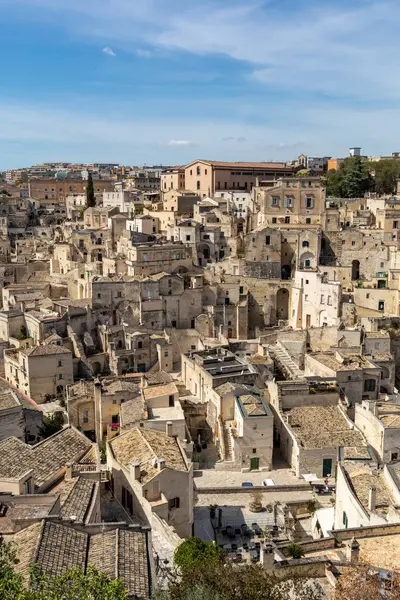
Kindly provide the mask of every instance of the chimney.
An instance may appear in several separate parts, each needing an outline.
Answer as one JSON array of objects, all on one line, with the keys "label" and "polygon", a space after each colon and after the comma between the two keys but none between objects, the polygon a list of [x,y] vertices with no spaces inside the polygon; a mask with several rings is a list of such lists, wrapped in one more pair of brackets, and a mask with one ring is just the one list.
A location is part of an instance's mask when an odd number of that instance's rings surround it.
[{"label": "chimney", "polygon": [[368,508],[370,512],[374,512],[376,508],[376,488],[375,486],[371,486],[369,493],[369,495]]},{"label": "chimney", "polygon": [[158,458],[157,461],[158,470],[160,471],[164,469],[166,465],[166,462],[164,458]]},{"label": "chimney", "polygon": [[167,436],[171,437],[175,437],[173,435],[173,423],[171,421],[167,421],[166,424],[166,432]]},{"label": "chimney", "polygon": [[263,569],[269,571],[273,569],[275,560],[274,559],[274,548],[273,544],[269,542],[265,542],[264,548],[261,548],[260,558],[260,562]]},{"label": "chimney", "polygon": [[73,468],[73,462],[68,462],[66,466],[66,467],[65,479],[72,479],[73,475],[72,476]]},{"label": "chimney", "polygon": [[287,414],[287,424],[290,425],[292,424],[292,416],[291,414]]},{"label": "chimney", "polygon": [[134,479],[138,481],[140,480],[141,471],[140,466],[140,462],[138,461],[134,461],[131,463],[131,467],[134,475]]},{"label": "chimney", "polygon": [[352,539],[347,542],[346,554],[348,562],[353,563],[358,563],[359,559],[360,546],[356,539],[353,537]]}]

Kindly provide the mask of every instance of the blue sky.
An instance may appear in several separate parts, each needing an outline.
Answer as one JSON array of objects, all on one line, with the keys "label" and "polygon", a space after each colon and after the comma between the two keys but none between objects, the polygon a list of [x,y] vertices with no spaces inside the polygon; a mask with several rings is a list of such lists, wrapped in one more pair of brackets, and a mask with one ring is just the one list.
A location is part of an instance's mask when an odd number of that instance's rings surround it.
[{"label": "blue sky", "polygon": [[349,146],[360,145],[368,155],[400,151],[400,81],[398,24],[400,17],[399,0],[307,1],[279,0],[0,0],[1,39],[0,128],[0,170],[49,160],[92,161],[113,161],[125,164],[185,163],[198,157],[223,160],[288,160],[300,154],[343,156]]}]

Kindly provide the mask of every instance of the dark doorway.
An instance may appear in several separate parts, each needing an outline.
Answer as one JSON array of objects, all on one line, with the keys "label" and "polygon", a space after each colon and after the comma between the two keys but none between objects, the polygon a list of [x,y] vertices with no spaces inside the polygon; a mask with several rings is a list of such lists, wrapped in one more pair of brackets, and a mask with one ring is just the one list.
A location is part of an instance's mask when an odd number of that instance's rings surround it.
[{"label": "dark doorway", "polygon": [[289,312],[289,293],[287,289],[282,289],[278,290],[276,301],[276,310],[277,318],[283,320],[287,320]]},{"label": "dark doorway", "polygon": [[353,260],[352,263],[352,280],[359,280],[360,278],[360,261],[356,260]]},{"label": "dark doorway", "polygon": [[331,476],[332,474],[332,459],[323,459],[323,477]]}]

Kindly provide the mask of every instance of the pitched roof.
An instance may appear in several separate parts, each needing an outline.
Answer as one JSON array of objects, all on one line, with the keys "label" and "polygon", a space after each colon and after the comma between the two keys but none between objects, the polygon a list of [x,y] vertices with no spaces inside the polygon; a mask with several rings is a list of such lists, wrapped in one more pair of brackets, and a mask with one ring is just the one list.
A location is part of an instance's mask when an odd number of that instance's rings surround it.
[{"label": "pitched roof", "polygon": [[14,393],[10,390],[9,392],[1,393],[0,394],[0,411],[16,407],[16,406],[20,406],[20,403],[18,399]]},{"label": "pitched roof", "polygon": [[139,461],[141,468],[141,483],[145,483],[154,477],[158,472],[157,466],[153,466],[153,460],[156,458],[164,458],[167,468],[183,471],[188,470],[176,439],[158,431],[147,429],[141,429],[135,428],[128,431],[113,439],[110,443],[111,448],[117,461],[128,467],[134,461]]},{"label": "pitched roof", "polygon": [[60,516],[64,519],[75,517],[77,522],[84,523],[87,515],[96,486],[96,481],[79,477],[73,480],[73,484],[68,494],[61,507]]},{"label": "pitched roof", "polygon": [[43,521],[29,527],[14,535],[13,540],[16,546],[17,557],[19,561],[15,567],[15,571],[23,576],[25,583],[29,586],[29,569],[36,561],[44,571],[52,576],[58,576],[73,568],[79,568],[85,571],[91,566],[105,573],[111,578],[121,578],[129,597],[145,599],[150,598],[151,577],[149,565],[149,553],[147,533],[145,531],[117,528],[99,533],[93,534],[75,529],[74,527],[52,521]]},{"label": "pitched roof", "polygon": [[139,396],[135,398],[124,402],[120,406],[120,414],[121,428],[125,429],[137,423],[145,418],[145,407],[143,398]]},{"label": "pitched roof", "polygon": [[14,437],[8,438],[0,442],[0,479],[7,478],[18,478],[33,469],[34,484],[40,487],[55,473],[61,470],[69,462],[78,458],[92,447],[91,442],[82,434],[72,427],[66,427],[59,432],[34,446],[30,446]]},{"label": "pitched roof", "polygon": [[185,168],[186,168],[192,164],[199,162],[205,163],[216,167],[238,169],[236,168],[259,169],[270,169],[283,168],[287,169],[291,171],[294,170],[290,167],[287,167],[285,163],[279,162],[227,162],[204,160],[200,159],[188,164]]},{"label": "pitched roof", "polygon": [[160,370],[158,371],[153,371],[147,372],[144,376],[146,381],[148,385],[164,385],[172,382],[173,380],[172,376],[164,370]]},{"label": "pitched roof", "polygon": [[348,447],[359,447],[366,446],[364,439],[361,433],[355,429],[351,429],[349,423],[337,405],[335,406],[305,406],[295,407],[286,413],[291,415],[291,427],[294,434],[303,448],[312,448],[337,447],[341,446]]},{"label": "pitched roof", "polygon": [[27,356],[38,356],[64,354],[71,354],[71,351],[67,348],[63,346],[59,346],[52,344],[45,345],[41,345],[28,348],[21,351],[23,353]]},{"label": "pitched roof", "polygon": [[46,521],[43,526],[39,543],[37,554],[37,561],[43,570],[53,576],[58,576],[69,570],[76,568],[84,568],[86,562],[87,544],[87,534],[57,523]]},{"label": "pitched roof", "polygon": [[165,385],[156,385],[148,387],[143,389],[143,394],[146,400],[157,397],[163,395],[172,395],[177,393],[178,391],[175,383],[172,382]]}]

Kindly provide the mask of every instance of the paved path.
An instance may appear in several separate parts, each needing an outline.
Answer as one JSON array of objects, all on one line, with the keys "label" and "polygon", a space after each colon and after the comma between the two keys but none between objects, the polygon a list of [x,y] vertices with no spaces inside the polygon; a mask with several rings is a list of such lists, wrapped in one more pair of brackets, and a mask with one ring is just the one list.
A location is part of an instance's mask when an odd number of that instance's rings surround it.
[{"label": "paved path", "polygon": [[243,482],[250,482],[254,485],[262,485],[262,481],[266,479],[272,479],[276,485],[302,484],[306,483],[304,479],[298,479],[291,471],[288,467],[284,468],[280,468],[267,472],[255,472],[245,473],[229,471],[225,471],[210,469],[199,470],[194,472],[194,481],[197,488],[229,487],[240,487]]},{"label": "paved path", "polygon": [[[231,506],[248,507],[249,503],[252,499],[252,495],[248,493],[230,493],[227,490],[227,493],[210,494],[206,493],[196,494],[197,497],[195,503],[196,507],[213,505],[224,506]],[[273,492],[267,491],[263,493],[263,504],[267,504],[276,502],[307,501],[316,498],[311,489],[304,491],[285,491]]]}]

